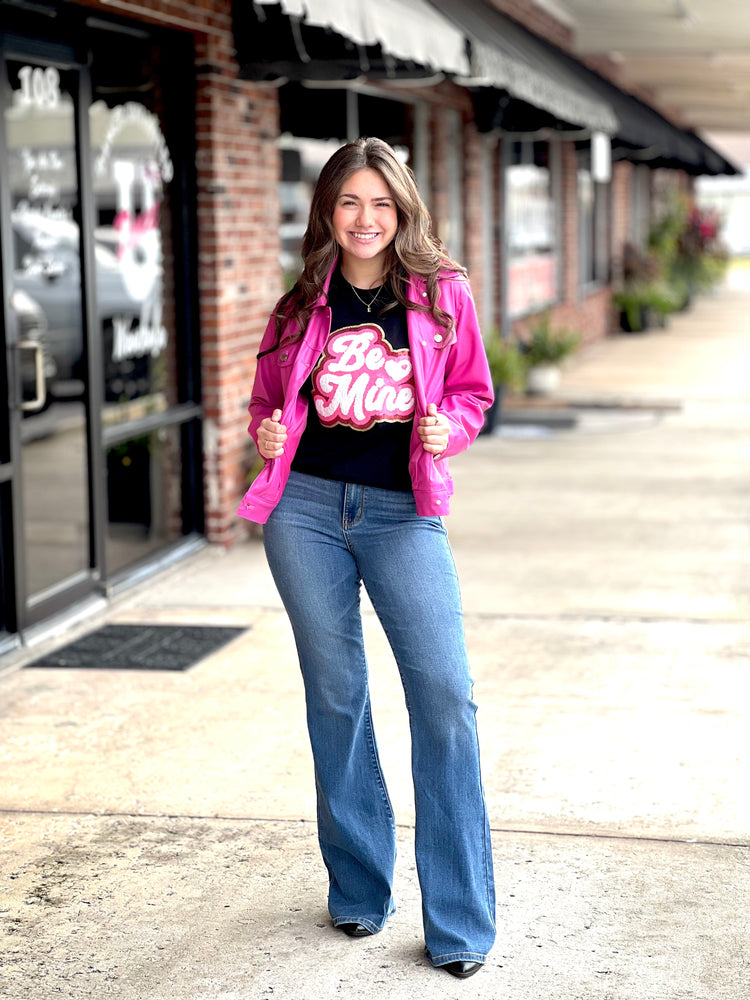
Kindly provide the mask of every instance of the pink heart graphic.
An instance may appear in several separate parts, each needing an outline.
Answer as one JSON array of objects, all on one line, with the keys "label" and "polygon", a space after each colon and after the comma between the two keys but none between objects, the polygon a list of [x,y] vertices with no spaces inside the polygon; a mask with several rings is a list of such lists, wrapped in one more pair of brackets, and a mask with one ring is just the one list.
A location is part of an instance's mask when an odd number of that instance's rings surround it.
[{"label": "pink heart graphic", "polygon": [[402,358],[390,358],[385,361],[384,369],[389,378],[393,379],[394,382],[402,381],[411,375],[412,367],[410,359],[407,356]]}]

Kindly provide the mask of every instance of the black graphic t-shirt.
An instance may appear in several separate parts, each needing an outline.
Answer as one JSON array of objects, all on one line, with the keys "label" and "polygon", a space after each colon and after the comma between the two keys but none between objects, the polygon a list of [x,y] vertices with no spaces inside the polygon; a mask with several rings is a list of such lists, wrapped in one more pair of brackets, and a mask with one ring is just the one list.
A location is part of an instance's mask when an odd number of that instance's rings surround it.
[{"label": "black graphic t-shirt", "polygon": [[384,312],[383,307],[395,301],[388,287],[383,287],[368,312],[366,305],[372,300],[373,290],[358,289],[359,299],[337,268],[329,288],[329,304],[332,310],[331,332],[323,353],[302,390],[310,401],[307,424],[292,464],[293,470],[325,478],[401,491],[411,491],[408,463],[414,408],[414,384],[408,340],[405,307],[397,303]]}]

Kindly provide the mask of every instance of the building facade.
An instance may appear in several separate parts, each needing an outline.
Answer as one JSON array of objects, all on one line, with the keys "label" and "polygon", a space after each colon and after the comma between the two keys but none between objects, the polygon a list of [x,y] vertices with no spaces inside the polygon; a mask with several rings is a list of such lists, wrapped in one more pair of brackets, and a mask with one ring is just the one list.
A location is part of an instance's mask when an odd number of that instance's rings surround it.
[{"label": "building facade", "polygon": [[3,302],[0,431],[0,655],[37,636],[58,618],[99,606],[116,590],[205,543],[232,545],[249,529],[234,514],[256,460],[245,429],[258,343],[271,308],[296,270],[311,192],[321,165],[336,146],[360,134],[378,135],[395,145],[415,172],[438,233],[468,268],[484,329],[511,334],[542,309],[594,340],[611,328],[611,291],[626,243],[646,241],[655,190],[688,189],[697,173],[723,173],[725,165],[657,113],[568,56],[569,30],[534,4],[411,0],[366,1],[174,0],[0,0],[0,248]]}]

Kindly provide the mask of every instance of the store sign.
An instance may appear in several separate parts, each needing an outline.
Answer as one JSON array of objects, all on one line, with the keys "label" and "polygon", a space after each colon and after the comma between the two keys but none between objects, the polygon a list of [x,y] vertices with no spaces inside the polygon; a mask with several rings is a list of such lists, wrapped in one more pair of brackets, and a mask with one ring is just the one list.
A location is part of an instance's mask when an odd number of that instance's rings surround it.
[{"label": "store sign", "polygon": [[131,330],[131,322],[127,317],[117,316],[113,318],[113,336],[112,361],[119,362],[127,359],[149,355],[156,358],[167,345],[168,337],[166,329],[162,324],[159,309],[159,317],[154,316],[150,323],[139,323]]},{"label": "store sign", "polygon": [[56,108],[60,103],[60,73],[55,67],[40,68],[26,65],[20,68],[18,75],[20,86],[15,98],[17,106],[24,107],[33,107],[44,110]]},{"label": "store sign", "polygon": [[70,185],[73,166],[70,155],[65,159],[62,150],[48,144],[43,135],[54,116],[64,119],[66,110],[71,106],[69,96],[62,94],[60,72],[54,67],[37,67],[25,65],[18,69],[18,86],[13,92],[13,109],[8,119],[11,152],[16,155],[10,160],[15,216],[32,216],[50,218],[58,221],[72,218],[69,209],[61,204],[61,196],[65,187]]},{"label": "store sign", "polygon": [[140,104],[129,102],[112,109],[94,168],[99,206],[109,192],[114,191],[114,248],[119,274],[126,294],[139,309],[136,323],[126,314],[116,315],[113,320],[112,360],[116,362],[148,355],[155,357],[167,346],[168,334],[162,322],[162,256],[159,210],[165,186],[174,176],[173,164],[156,115]]}]

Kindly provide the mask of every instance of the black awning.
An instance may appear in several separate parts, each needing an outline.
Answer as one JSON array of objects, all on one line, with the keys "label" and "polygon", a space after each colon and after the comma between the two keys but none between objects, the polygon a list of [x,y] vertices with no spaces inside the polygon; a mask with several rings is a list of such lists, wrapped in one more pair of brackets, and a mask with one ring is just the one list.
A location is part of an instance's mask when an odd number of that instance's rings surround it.
[{"label": "black awning", "polygon": [[379,46],[364,47],[355,45],[352,41],[330,29],[307,25],[286,15],[280,6],[257,8],[248,0],[235,0],[233,22],[235,43],[241,78],[261,81],[284,80],[351,80],[363,76],[363,65],[373,75],[388,76],[386,62]]},{"label": "black awning", "polygon": [[691,141],[696,143],[704,158],[704,167],[701,174],[714,176],[723,175],[739,175],[745,172],[733,164],[715,149],[709,145],[693,131],[687,131],[684,133]]},{"label": "black awning", "polygon": [[321,0],[314,4],[301,5],[290,0],[233,0],[233,28],[241,78],[265,81],[282,79],[294,81],[347,81],[365,76],[370,79],[430,78],[437,73],[467,72],[469,66],[465,41],[452,24],[433,10],[425,0],[389,0],[374,7],[367,7],[368,0],[347,0],[339,5]]},{"label": "black awning", "polygon": [[616,116],[608,101],[538,38],[482,0],[430,0],[433,6],[464,31],[470,44],[472,76],[455,81],[470,88],[474,97],[478,127],[482,132],[498,128],[508,132],[533,132],[545,127],[570,131],[600,131],[611,135],[617,127]]},{"label": "black awning", "polygon": [[691,131],[680,128],[651,106],[619,88],[613,83],[582,64],[575,64],[610,102],[618,118],[619,126],[612,140],[613,158],[646,164],[654,168],[664,167],[682,170],[692,175],[713,174],[734,174],[738,172],[733,165]]},{"label": "black awning", "polygon": [[[611,107],[617,120],[612,139],[613,158],[646,164],[653,168],[664,167],[679,169],[693,175],[710,174],[736,174],[738,170],[722,156],[710,147],[692,131],[682,129],[648,104],[618,87],[614,83],[587,67],[573,56],[542,39],[532,36],[538,48],[540,60],[545,61],[545,52],[555,65],[565,67],[569,74],[577,78]],[[513,31],[529,33],[518,25],[513,24]]]}]

